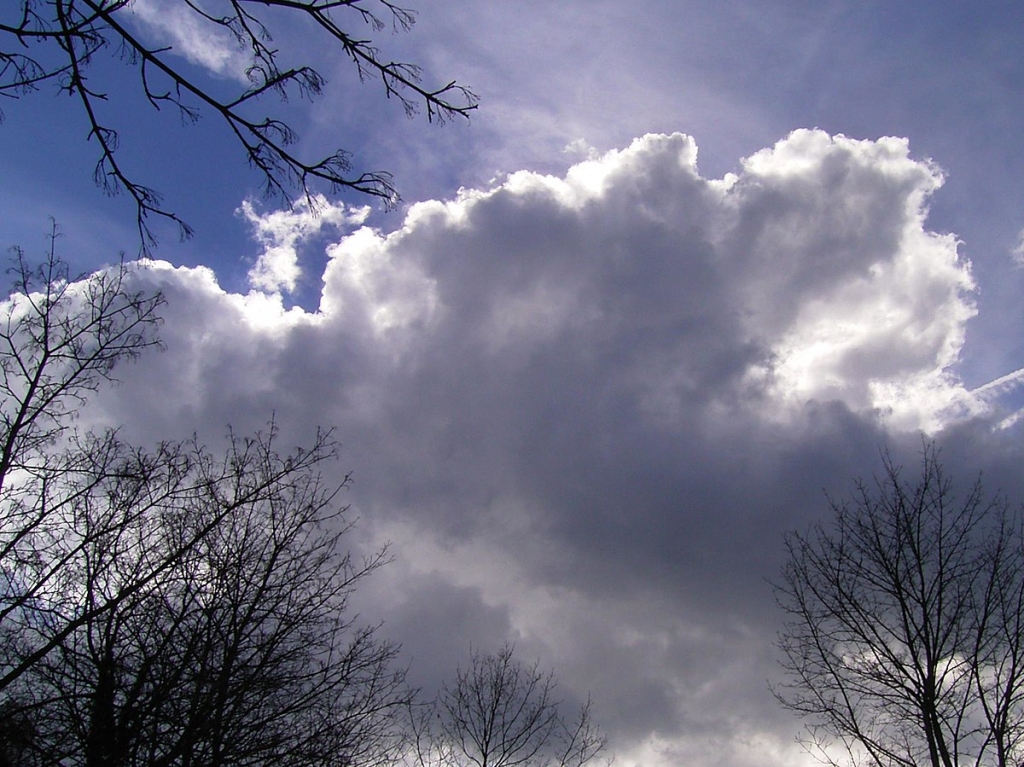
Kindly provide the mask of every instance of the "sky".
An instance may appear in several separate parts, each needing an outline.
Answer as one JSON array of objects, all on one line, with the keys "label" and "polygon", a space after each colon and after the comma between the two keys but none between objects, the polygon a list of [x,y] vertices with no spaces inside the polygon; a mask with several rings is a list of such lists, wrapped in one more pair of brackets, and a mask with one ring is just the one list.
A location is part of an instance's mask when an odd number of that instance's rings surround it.
[{"label": "sky", "polygon": [[[352,549],[370,551],[388,542],[394,559],[357,594],[359,613],[401,644],[413,680],[429,691],[471,653],[515,642],[517,656],[555,670],[567,702],[591,696],[619,766],[770,767],[811,763],[795,741],[802,723],[777,704],[779,614],[769,585],[784,561],[783,534],[830,518],[826,494],[840,499],[881,470],[884,450],[913,471],[926,441],[935,441],[953,478],[965,485],[982,471],[986,488],[1020,501],[1024,390],[1024,155],[1019,148],[1024,99],[1024,13],[1016,2],[661,2],[436,0],[423,5],[412,31],[378,38],[387,57],[418,62],[429,84],[458,79],[481,97],[473,118],[434,126],[385,99],[379,81],[360,82],[343,57],[285,18],[274,32],[281,51],[317,65],[329,81],[322,98],[269,106],[288,117],[310,156],[350,149],[359,170],[391,170],[404,201],[392,212],[355,193],[322,198],[317,211],[260,198],[260,181],[212,114],[187,127],[137,98],[133,69],[117,59],[97,60],[127,165],[196,230],[184,243],[169,228],[134,280],[166,294],[161,352],[142,357],[82,410],[82,425],[121,425],[125,437],[144,444],[197,434],[209,443],[277,421],[288,444],[308,443],[317,426],[333,427],[342,445],[337,477],[351,470]],[[0,244],[43,255],[52,216],[62,233],[58,249],[79,273],[139,252],[129,201],[105,197],[91,182],[96,153],[72,100],[45,90],[1,105]],[[184,22],[177,0],[136,0],[131,24],[156,45],[172,45],[196,77],[216,88],[231,87],[245,63],[240,51]]]}]

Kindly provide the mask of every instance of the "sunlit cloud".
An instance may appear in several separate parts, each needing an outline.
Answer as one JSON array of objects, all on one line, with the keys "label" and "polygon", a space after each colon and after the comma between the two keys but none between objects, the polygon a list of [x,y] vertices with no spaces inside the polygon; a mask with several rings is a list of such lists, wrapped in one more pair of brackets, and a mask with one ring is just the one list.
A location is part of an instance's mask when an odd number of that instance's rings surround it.
[{"label": "sunlit cloud", "polygon": [[[577,701],[593,691],[597,709],[629,764],[712,763],[723,753],[735,764],[793,763],[779,710],[762,680],[774,674],[769,577],[779,558],[779,531],[820,518],[822,488],[842,493],[853,476],[870,475],[880,447],[920,449],[919,431],[994,440],[1003,383],[968,392],[957,371],[966,325],[975,312],[975,279],[954,235],[930,231],[927,206],[943,175],[899,138],[864,141],[800,130],[739,164],[739,171],[719,180],[700,175],[696,142],[683,134],[641,136],[625,148],[583,160],[560,176],[518,170],[485,187],[413,204],[390,233],[371,228],[362,209],[325,205],[319,211],[242,209],[260,248],[245,296],[223,290],[211,270],[153,266],[136,279],[166,294],[165,350],[126,370],[117,392],[100,392],[87,418],[125,424],[126,437],[172,436],[228,423],[238,430],[257,428],[273,413],[285,439],[300,442],[320,424],[335,428],[356,471],[350,499],[366,551],[391,541],[396,559],[359,598],[362,613],[382,619],[413,660],[417,683],[430,688],[467,649],[513,640],[524,653],[557,662],[565,696]],[[329,236],[318,306],[285,309],[281,300],[308,266],[302,249]]]},{"label": "sunlit cloud", "polygon": [[292,208],[258,213],[252,200],[244,201],[238,211],[253,228],[253,237],[264,249],[248,273],[249,283],[254,289],[269,293],[294,292],[301,273],[298,250],[299,246],[322,231],[326,227],[353,227],[361,225],[369,214],[370,208],[366,206],[352,207],[330,201],[321,194],[310,199],[300,198]]}]

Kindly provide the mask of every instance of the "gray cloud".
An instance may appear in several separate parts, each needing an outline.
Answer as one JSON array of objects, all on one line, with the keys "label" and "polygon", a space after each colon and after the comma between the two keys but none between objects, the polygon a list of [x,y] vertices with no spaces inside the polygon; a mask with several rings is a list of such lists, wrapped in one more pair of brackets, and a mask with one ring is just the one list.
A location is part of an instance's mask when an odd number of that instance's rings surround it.
[{"label": "gray cloud", "polygon": [[822,517],[824,490],[841,495],[857,475],[871,475],[883,445],[913,462],[923,428],[950,442],[950,454],[966,475],[983,466],[1011,493],[1020,449],[992,427],[1000,415],[965,391],[954,367],[974,308],[970,266],[957,254],[956,238],[926,229],[926,202],[942,181],[933,165],[911,158],[905,140],[857,141],[802,130],[744,161],[739,175],[711,181],[697,173],[695,142],[681,135],[643,137],[628,148],[579,164],[560,179],[521,171],[494,187],[414,205],[394,233],[359,228],[330,247],[319,312],[284,311],[279,295],[225,293],[208,270],[153,265],[137,278],[167,292],[166,350],[125,371],[123,385],[98,397],[85,420],[122,422],[135,440],[181,435],[196,430],[214,440],[225,423],[252,430],[274,413],[286,440],[302,441],[318,423],[335,427],[344,447],[342,468],[354,468],[353,510],[361,519],[356,545],[372,548],[390,540],[397,562],[376,576],[359,602],[366,617],[382,617],[410,654],[428,688],[473,645],[488,649],[511,637],[525,654],[557,667],[569,698],[591,691],[624,763],[791,763],[790,740],[798,725],[777,709],[768,691],[776,617],[767,580],[779,567],[782,532]]}]

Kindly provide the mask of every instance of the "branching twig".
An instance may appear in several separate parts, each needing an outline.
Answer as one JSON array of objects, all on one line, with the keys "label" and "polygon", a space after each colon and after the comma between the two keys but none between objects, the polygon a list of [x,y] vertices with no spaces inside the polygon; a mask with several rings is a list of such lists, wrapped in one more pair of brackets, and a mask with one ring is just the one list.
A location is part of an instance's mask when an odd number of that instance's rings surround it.
[{"label": "branching twig", "polygon": [[203,24],[226,30],[250,58],[247,88],[230,98],[218,98],[203,82],[173,60],[174,47],[151,47],[127,26],[128,0],[23,0],[16,21],[0,23],[0,96],[17,98],[52,80],[59,83],[60,90],[77,97],[89,124],[88,138],[97,142],[100,154],[95,173],[96,182],[108,195],[126,191],[135,203],[142,251],[147,254],[156,241],[148,221],[152,215],[175,223],[184,239],[192,231],[176,213],[165,207],[158,192],[138,182],[117,158],[119,133],[100,113],[107,94],[88,84],[87,70],[95,55],[114,41],[127,62],[137,67],[143,95],[154,109],[173,106],[185,122],[194,122],[203,110],[217,113],[242,147],[251,166],[262,175],[265,194],[292,202],[294,191],[311,200],[317,183],[325,183],[332,192],[349,189],[381,199],[390,208],[400,199],[390,174],[379,170],[353,174],[351,154],[342,148],[318,160],[304,160],[291,148],[298,137],[287,123],[272,116],[251,114],[257,103],[271,91],[284,101],[292,91],[310,100],[321,94],[326,80],[312,66],[279,67],[279,51],[271,45],[272,33],[261,12],[282,10],[308,20],[350,59],[363,79],[380,78],[386,97],[397,99],[409,116],[423,109],[429,122],[443,123],[456,117],[467,117],[477,106],[477,96],[454,80],[439,88],[423,87],[419,66],[387,59],[371,41],[351,34],[338,18],[346,11],[373,32],[384,30],[388,16],[393,31],[408,31],[416,21],[414,13],[387,0],[376,0],[384,14],[378,14],[365,0],[220,0],[224,12],[216,13],[196,0],[177,0]]}]

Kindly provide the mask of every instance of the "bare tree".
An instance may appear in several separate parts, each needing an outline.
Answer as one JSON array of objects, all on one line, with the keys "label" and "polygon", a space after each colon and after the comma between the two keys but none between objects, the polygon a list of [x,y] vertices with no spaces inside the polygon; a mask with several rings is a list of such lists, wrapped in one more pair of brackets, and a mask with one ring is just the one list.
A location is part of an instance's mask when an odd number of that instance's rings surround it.
[{"label": "bare tree", "polygon": [[355,562],[340,546],[348,527],[335,488],[321,481],[320,467],[337,453],[330,433],[318,433],[307,447],[278,452],[276,426],[248,438],[232,437],[222,456],[193,441],[161,444],[150,451],[129,446],[112,431],[96,434],[73,429],[76,408],[125,361],[156,344],[154,333],[161,297],[133,292],[124,266],[73,282],[52,249],[42,269],[33,271],[18,253],[14,294],[2,307],[0,337],[0,764],[113,766],[120,765],[386,765],[400,753],[402,732],[395,722],[411,702],[402,670],[393,667],[397,650],[346,610],[353,587],[384,562],[385,552]]},{"label": "bare tree", "polygon": [[146,42],[132,23],[132,0],[24,0],[8,3],[0,15],[0,96],[19,97],[49,83],[78,100],[89,124],[89,140],[95,140],[101,154],[94,174],[97,184],[109,194],[125,191],[135,203],[139,230],[144,250],[155,242],[147,221],[150,214],[176,223],[183,238],[191,232],[186,223],[162,204],[159,193],[136,180],[117,155],[119,130],[103,112],[111,84],[103,85],[102,69],[91,66],[102,52],[111,51],[138,70],[139,88],[150,105],[158,110],[169,107],[189,123],[205,112],[217,115],[241,146],[244,156],[263,177],[266,193],[289,199],[294,189],[312,201],[311,186],[320,181],[335,191],[348,188],[380,198],[390,205],[398,199],[390,174],[383,172],[353,173],[350,153],[341,149],[321,159],[303,159],[293,148],[297,138],[294,129],[259,106],[268,95],[316,97],[326,84],[322,75],[309,65],[292,66],[281,62],[290,52],[282,53],[273,43],[274,31],[290,20],[309,22],[307,29],[327,46],[334,46],[350,60],[361,78],[379,78],[387,97],[397,99],[410,116],[422,106],[429,121],[440,122],[467,114],[477,106],[476,95],[452,81],[434,88],[422,85],[419,66],[390,60],[367,36],[386,29],[409,30],[415,22],[415,12],[382,0],[167,0],[201,29],[226,32],[248,57],[247,87],[223,97],[223,83],[210,84],[190,71],[171,46],[159,47]]},{"label": "bare tree", "polygon": [[[402,669],[395,667],[396,647],[378,638],[375,626],[359,626],[347,606],[355,585],[384,562],[384,553],[356,562],[340,547],[348,525],[334,501],[338,489],[325,486],[310,465],[269,487],[266,493],[236,506],[229,517],[200,537],[219,510],[207,497],[181,514],[162,514],[146,530],[147,548],[112,550],[98,540],[78,588],[85,594],[109,592],[111,570],[119,573],[115,581],[134,578],[140,558],[175,559],[170,567],[148,586],[84,623],[25,678],[34,700],[36,747],[52,763],[102,767],[178,765],[389,765],[397,758],[403,740],[399,720],[411,700]],[[262,472],[267,463],[276,463],[269,437],[232,448],[228,462],[239,466],[238,476]],[[183,541],[196,541],[182,553]]]},{"label": "bare tree", "polygon": [[[0,307],[0,764],[29,765],[36,734],[32,719],[20,704],[32,696],[14,688],[24,673],[58,644],[61,636],[80,617],[64,611],[69,623],[48,634],[41,626],[45,614],[52,625],[68,599],[61,589],[83,550],[72,534],[66,535],[77,493],[90,487],[89,468],[104,464],[111,455],[101,440],[82,440],[97,448],[95,454],[68,449],[76,410],[92,391],[111,378],[117,366],[157,344],[155,330],[163,298],[158,294],[147,295],[130,289],[128,269],[123,263],[84,279],[72,280],[65,263],[56,255],[57,233],[54,226],[49,254],[40,266],[32,267],[18,250],[9,273],[13,276],[12,295]],[[105,471],[91,477],[100,482]]]},{"label": "bare tree", "polygon": [[925,446],[920,476],[910,482],[888,457],[883,477],[872,485],[860,483],[850,502],[831,502],[833,525],[787,536],[789,560],[776,587],[777,599],[789,617],[779,640],[789,681],[775,692],[781,702],[807,719],[809,746],[828,762],[893,767],[1016,766],[1024,756],[1024,541],[1019,520],[1013,519],[1004,503],[986,496],[979,482],[960,495],[943,471],[936,448]]},{"label": "bare tree", "polygon": [[589,698],[572,717],[566,715],[556,694],[557,683],[553,673],[542,673],[537,663],[526,667],[513,658],[513,646],[507,645],[491,656],[473,653],[468,667],[458,669],[453,683],[444,687],[425,717],[420,718],[413,727],[419,764],[448,767],[581,767],[602,755],[607,742],[591,719]]},{"label": "bare tree", "polygon": [[124,264],[75,282],[69,278],[66,265],[56,256],[56,235],[54,231],[48,258],[38,269],[28,265],[20,251],[15,257],[13,294],[0,309],[0,641],[0,692],[60,640],[55,636],[40,639],[39,646],[26,646],[26,636],[16,629],[42,610],[59,610],[63,603],[62,580],[83,550],[83,541],[65,534],[78,495],[106,475],[123,470],[105,445],[91,444],[86,452],[68,447],[75,410],[102,382],[110,379],[116,366],[156,344],[154,332],[163,298],[130,290]]}]

